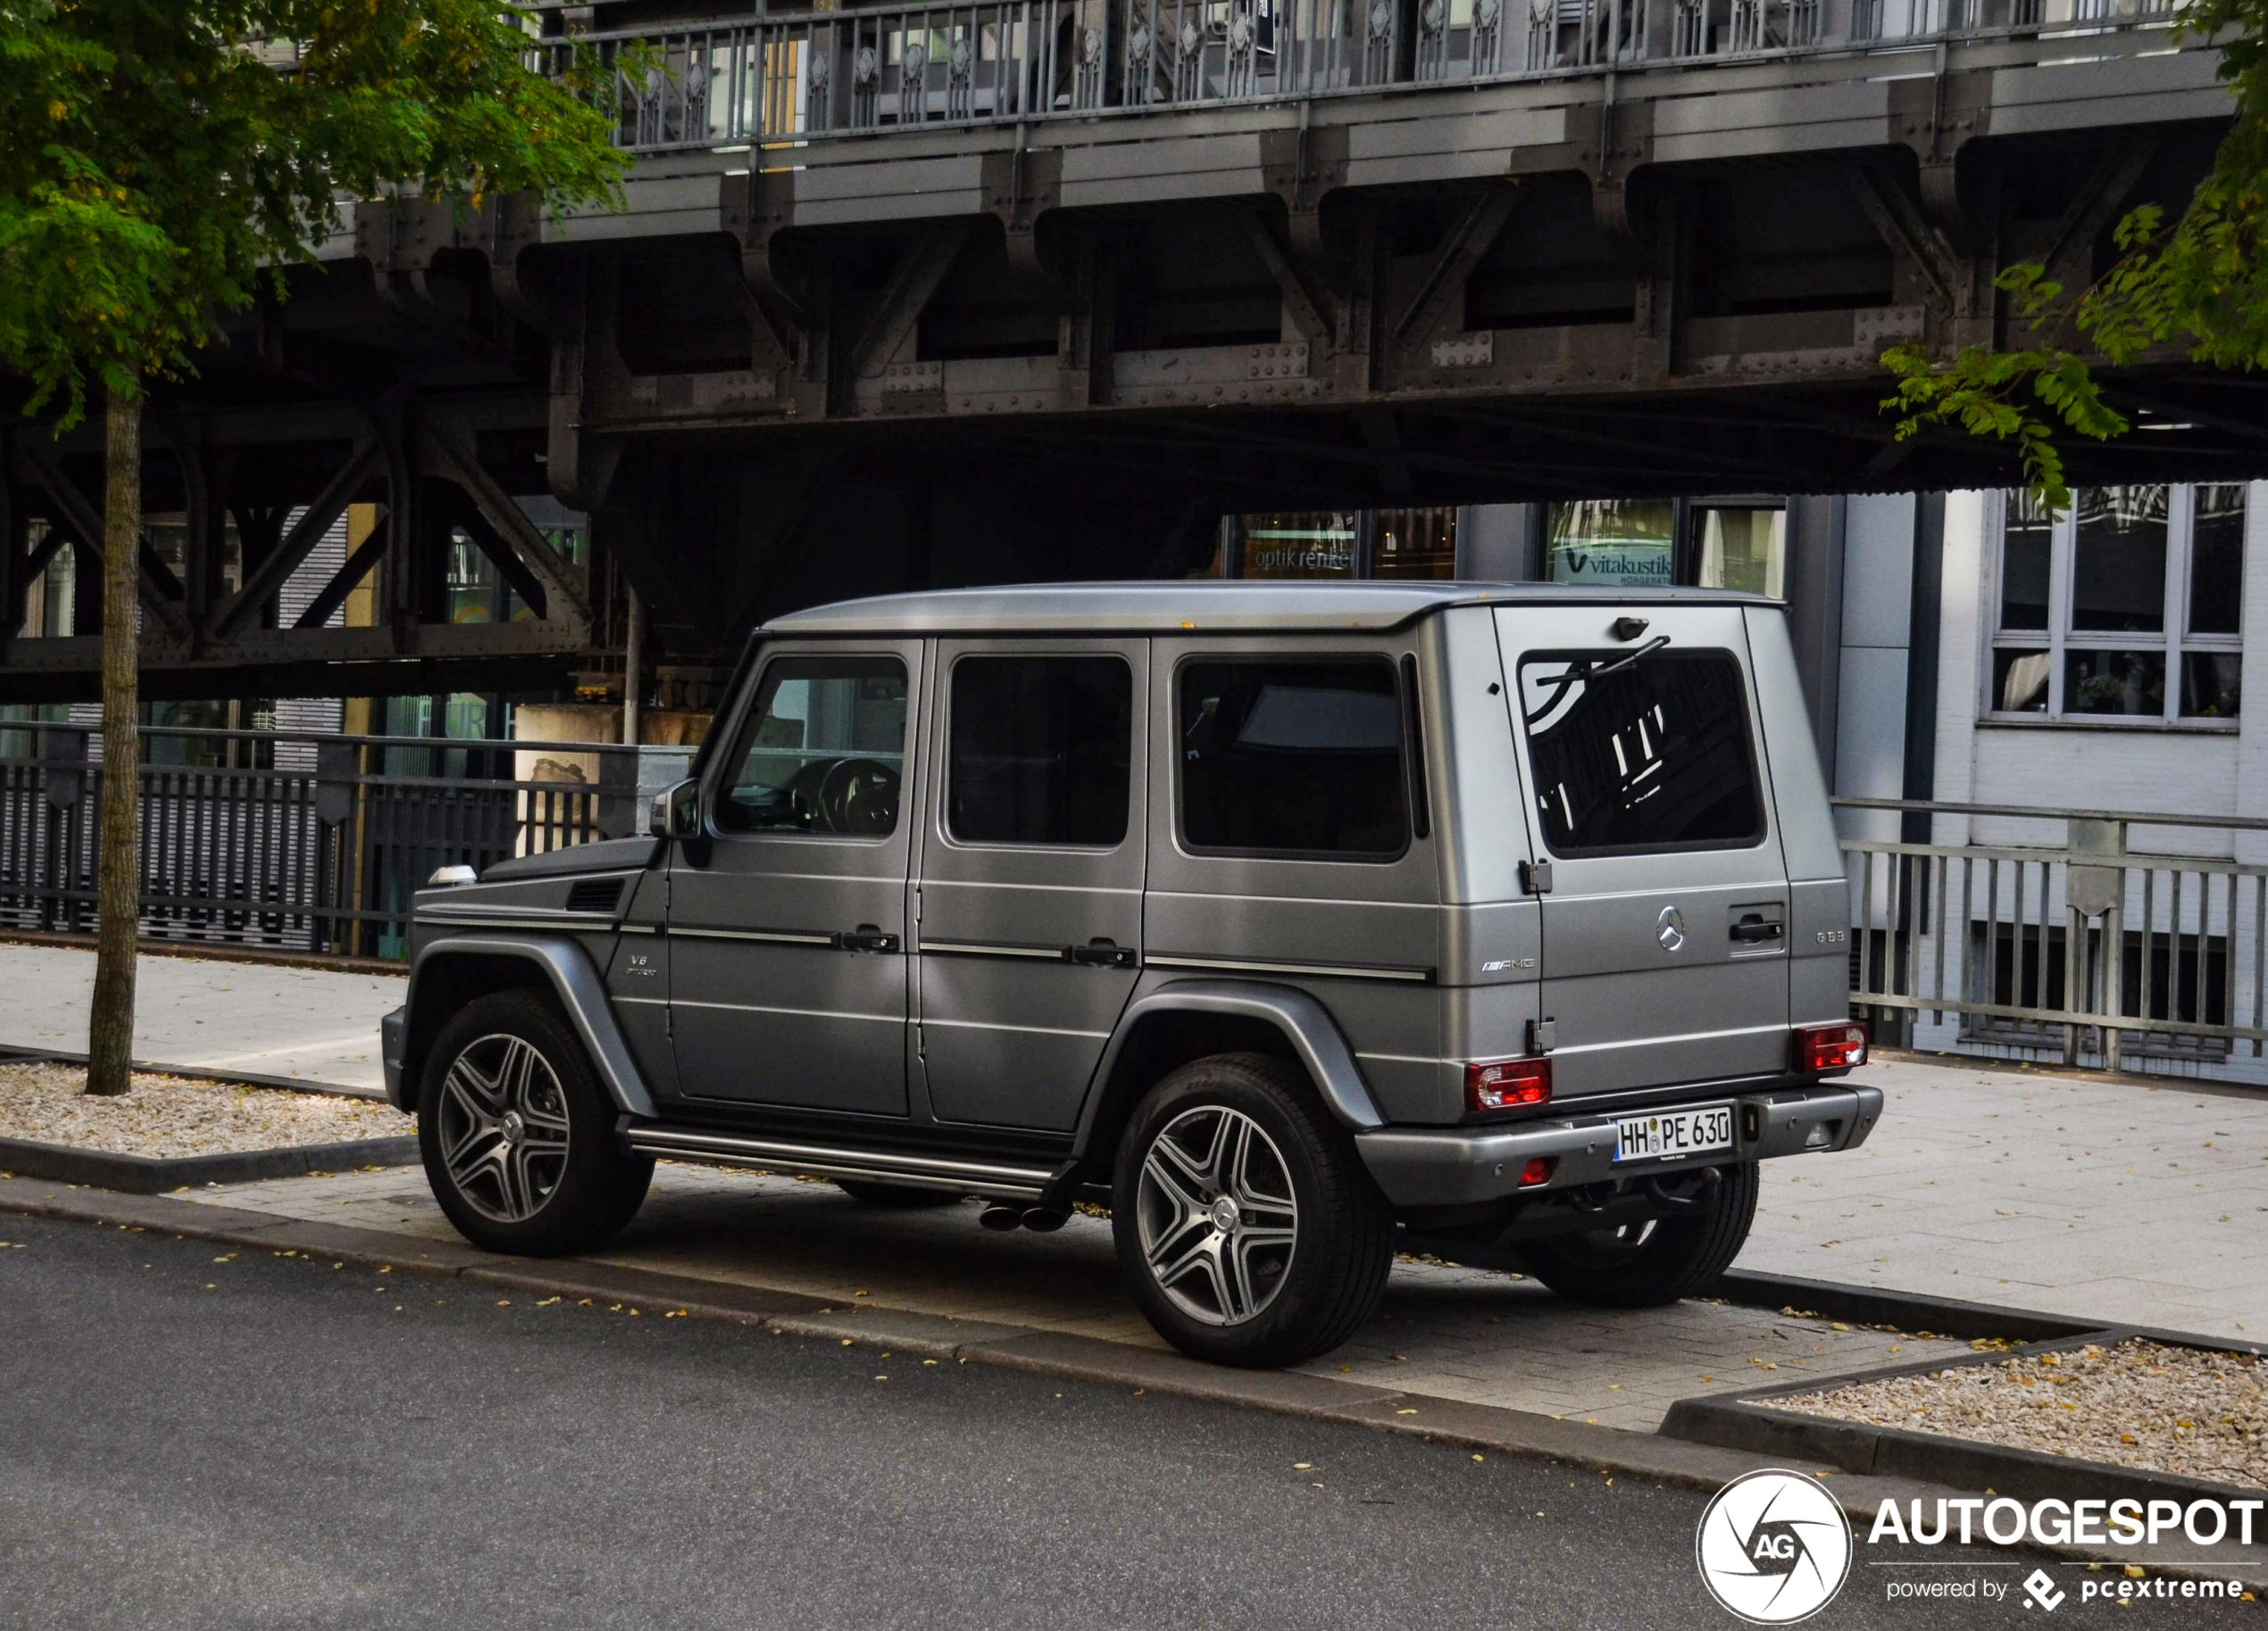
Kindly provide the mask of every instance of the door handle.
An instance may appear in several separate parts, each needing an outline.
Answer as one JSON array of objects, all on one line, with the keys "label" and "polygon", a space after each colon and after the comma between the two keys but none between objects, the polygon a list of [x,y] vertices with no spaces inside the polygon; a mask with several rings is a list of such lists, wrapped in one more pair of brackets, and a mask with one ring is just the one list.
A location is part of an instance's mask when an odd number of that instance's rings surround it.
[{"label": "door handle", "polygon": [[1730,931],[1731,939],[1747,944],[1761,944],[1780,940],[1784,934],[1784,926],[1780,922],[1765,920],[1759,915],[1751,913],[1732,925]]},{"label": "door handle", "polygon": [[837,935],[836,941],[838,946],[847,951],[886,953],[894,953],[899,950],[900,939],[896,935],[881,931],[876,925],[862,924],[855,931]]},{"label": "door handle", "polygon": [[1119,946],[1108,938],[1097,938],[1084,944],[1065,947],[1065,955],[1071,962],[1089,966],[1126,968],[1135,966],[1137,956],[1134,948]]}]

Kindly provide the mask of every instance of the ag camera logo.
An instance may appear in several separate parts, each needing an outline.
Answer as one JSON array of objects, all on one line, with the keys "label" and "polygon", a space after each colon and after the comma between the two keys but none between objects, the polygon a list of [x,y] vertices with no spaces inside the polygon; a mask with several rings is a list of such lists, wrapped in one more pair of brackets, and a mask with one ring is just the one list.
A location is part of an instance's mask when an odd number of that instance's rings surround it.
[{"label": "ag camera logo", "polygon": [[1808,1619],[1832,1600],[1849,1574],[1854,1547],[1850,1527],[1839,1504],[1822,1484],[1797,1472],[1769,1469],[1748,1474],[1729,1484],[1712,1499],[1697,1530],[1697,1562],[1704,1583],[1723,1609],[1752,1624],[1779,1627]]}]

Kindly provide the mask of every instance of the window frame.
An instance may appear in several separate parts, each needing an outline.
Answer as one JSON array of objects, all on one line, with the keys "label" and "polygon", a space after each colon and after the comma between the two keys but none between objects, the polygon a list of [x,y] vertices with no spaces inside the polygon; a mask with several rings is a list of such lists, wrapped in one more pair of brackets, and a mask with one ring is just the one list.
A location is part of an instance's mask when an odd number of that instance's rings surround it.
[{"label": "window frame", "polygon": [[[1200,649],[1179,653],[1166,673],[1166,727],[1176,747],[1169,816],[1173,840],[1181,853],[1192,858],[1270,861],[1384,868],[1403,862],[1419,844],[1412,803],[1413,749],[1409,736],[1411,711],[1398,651],[1304,646],[1268,650]],[[1375,665],[1386,670],[1393,687],[1397,748],[1397,787],[1405,807],[1401,843],[1393,852],[1264,848],[1200,845],[1192,839],[1186,825],[1187,758],[1177,750],[1182,728],[1180,710],[1184,671],[1192,665],[1237,663],[1305,667]]]},{"label": "window frame", "polygon": [[[2243,608],[2240,602],[2235,633],[2202,635],[2189,629],[2197,501],[2199,487],[2234,485],[2247,489],[2246,531],[2253,526],[2250,483],[2138,483],[2168,489],[2164,628],[2161,632],[2077,629],[2072,625],[2077,568],[2078,506],[2050,523],[2047,624],[2046,629],[2011,629],[2002,627],[2009,522],[2016,496],[2006,489],[1997,495],[1995,538],[1983,606],[1990,616],[1980,666],[1978,720],[1992,725],[2230,733],[2240,729],[2243,717],[2222,718],[2182,713],[2183,657],[2191,653],[2243,656]],[[2144,650],[2162,656],[2165,678],[2164,708],[2158,715],[2086,713],[2066,708],[2066,660],[2071,653]],[[2048,656],[2047,705],[2041,712],[2000,709],[1994,673],[2001,653],[2040,653]]]},{"label": "window frame", "polygon": [[[1147,702],[1137,666],[1122,650],[1034,645],[1030,650],[985,649],[956,651],[942,667],[938,695],[942,719],[937,744],[937,832],[941,842],[961,850],[1107,855],[1121,850],[1130,841],[1141,842],[1142,802],[1137,792],[1147,768],[1141,761],[1143,744],[1138,715]],[[952,820],[954,729],[956,675],[965,662],[1075,661],[1115,661],[1125,671],[1129,688],[1126,824],[1118,840],[1105,845],[965,837],[955,831]]]},{"label": "window frame", "polygon": [[[1738,694],[1742,717],[1742,750],[1755,805],[1756,826],[1753,836],[1697,843],[1677,840],[1656,843],[1559,849],[1553,845],[1547,820],[1536,811],[1534,834],[1539,852],[1556,861],[1580,862],[1663,855],[1733,853],[1757,851],[1773,841],[1775,814],[1760,736],[1760,714],[1743,654],[1725,645],[1699,645],[1680,649],[1673,645],[1660,654],[1688,662],[1698,657],[1719,657],[1732,664],[1738,678]],[[1516,747],[1524,757],[1527,784],[1540,795],[1543,784],[1536,755],[1536,734],[1524,722],[1525,693],[1522,671],[1530,662],[1585,656],[1611,658],[1629,654],[1613,648],[1539,647],[1519,652],[1512,663],[1511,684]]]},{"label": "window frame", "polygon": [[[919,664],[896,644],[857,642],[770,645],[755,654],[721,748],[703,782],[700,795],[701,829],[706,838],[723,842],[788,841],[877,847],[905,841],[909,829],[910,791],[914,780],[915,744],[920,729]],[[717,820],[717,810],[730,795],[747,748],[743,736],[758,722],[764,686],[774,666],[800,660],[838,660],[852,658],[879,658],[896,662],[905,681],[907,714],[900,753],[900,801],[897,820],[888,834],[852,834],[781,828],[737,828],[724,826]]]}]

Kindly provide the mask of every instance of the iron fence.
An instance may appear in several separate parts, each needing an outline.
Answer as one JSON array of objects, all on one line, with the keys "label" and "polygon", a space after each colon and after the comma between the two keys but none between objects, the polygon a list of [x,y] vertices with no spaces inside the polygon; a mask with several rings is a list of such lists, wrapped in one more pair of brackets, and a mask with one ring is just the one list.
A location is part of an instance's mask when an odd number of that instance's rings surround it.
[{"label": "iron fence", "polygon": [[[1915,1027],[1917,1045],[1961,1045],[2055,1058],[2064,1065],[2172,1068],[2197,1074],[2262,1077],[2268,1010],[2268,866],[2232,858],[2248,834],[2268,834],[2268,820],[1880,800],[1836,800],[1843,811],[1897,811],[1927,836],[1842,839],[1851,881],[1852,1003]],[[1996,841],[1936,842],[1940,826],[1956,820],[1991,823],[2010,835]],[[2230,836],[2230,856],[2180,853],[2206,832]]]},{"label": "iron fence", "polygon": [[[338,955],[402,956],[412,895],[439,865],[462,862],[482,868],[505,858],[637,831],[640,825],[639,766],[655,752],[605,745],[350,736],[316,733],[150,728],[143,732],[146,761],[139,766],[140,933],[148,938],[222,943]],[[96,805],[104,774],[99,732],[50,724],[0,728],[0,927],[78,933],[95,928],[99,840]]]},{"label": "iron fence", "polygon": [[548,71],[594,66],[613,90],[621,145],[645,153],[784,142],[888,129],[1160,110],[1661,64],[1909,47],[1948,39],[2160,26],[2174,16],[2176,0],[936,0],[930,4],[773,13],[733,21],[552,36],[530,45],[534,63]]}]

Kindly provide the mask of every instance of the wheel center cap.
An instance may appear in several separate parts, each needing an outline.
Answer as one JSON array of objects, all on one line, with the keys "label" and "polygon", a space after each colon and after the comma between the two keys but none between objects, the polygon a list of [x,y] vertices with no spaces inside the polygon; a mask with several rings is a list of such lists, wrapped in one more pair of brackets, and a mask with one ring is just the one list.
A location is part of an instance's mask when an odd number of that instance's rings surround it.
[{"label": "wheel center cap", "polygon": [[520,1112],[515,1110],[506,1111],[499,1122],[499,1129],[504,1141],[509,1144],[517,1144],[524,1135],[524,1121]]},{"label": "wheel center cap", "polygon": [[1213,1227],[1223,1234],[1233,1233],[1238,1226],[1240,1219],[1239,1209],[1234,1199],[1225,1194],[1216,1198],[1207,1209],[1207,1215]]}]

